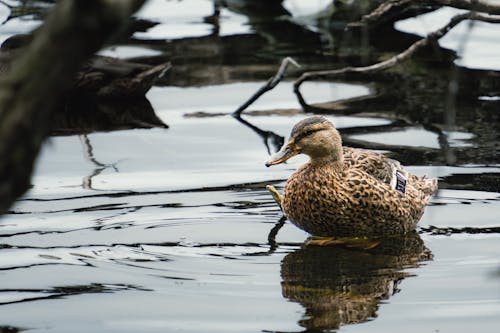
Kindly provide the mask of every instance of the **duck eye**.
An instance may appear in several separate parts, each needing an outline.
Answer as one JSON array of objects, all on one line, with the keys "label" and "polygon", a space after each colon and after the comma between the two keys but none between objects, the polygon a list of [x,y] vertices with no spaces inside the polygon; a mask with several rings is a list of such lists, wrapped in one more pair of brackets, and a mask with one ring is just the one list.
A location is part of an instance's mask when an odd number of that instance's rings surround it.
[{"label": "duck eye", "polygon": [[305,131],[301,133],[297,136],[295,140],[298,141],[312,134],[321,130],[322,129],[311,129],[306,131]]},{"label": "duck eye", "polygon": [[305,132],[303,136],[306,137],[304,136],[308,136],[312,134],[318,130],[309,130]]}]

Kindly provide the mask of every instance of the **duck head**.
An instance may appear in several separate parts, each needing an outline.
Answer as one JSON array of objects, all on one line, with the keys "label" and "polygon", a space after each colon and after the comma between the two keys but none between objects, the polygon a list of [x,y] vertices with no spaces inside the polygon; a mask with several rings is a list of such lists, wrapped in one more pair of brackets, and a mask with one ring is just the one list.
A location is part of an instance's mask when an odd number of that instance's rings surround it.
[{"label": "duck head", "polygon": [[302,153],[308,155],[311,159],[311,163],[320,163],[325,162],[327,163],[342,162],[343,157],[342,150],[342,141],[339,133],[333,124],[323,116],[312,116],[297,123],[293,128],[291,132],[289,141],[274,155],[265,163],[267,167],[278,164],[283,163],[295,155]]}]

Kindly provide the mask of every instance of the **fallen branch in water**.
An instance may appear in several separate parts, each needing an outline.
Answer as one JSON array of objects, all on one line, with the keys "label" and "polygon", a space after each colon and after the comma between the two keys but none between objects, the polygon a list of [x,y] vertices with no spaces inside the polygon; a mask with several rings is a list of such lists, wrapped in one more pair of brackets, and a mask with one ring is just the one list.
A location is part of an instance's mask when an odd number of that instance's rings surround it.
[{"label": "fallen branch in water", "polygon": [[297,67],[301,67],[295,60],[290,57],[286,57],[282,62],[276,74],[268,80],[264,86],[263,86],[253,95],[235,111],[231,114],[235,117],[240,117],[242,112],[246,109],[252,104],[261,96],[268,91],[272,89],[283,79],[286,74],[289,65],[291,64]]},{"label": "fallen branch in water", "polygon": [[445,26],[429,34],[424,38],[414,43],[405,50],[398,54],[384,61],[372,65],[361,67],[345,67],[340,69],[308,72],[303,73],[294,83],[294,91],[300,104],[306,112],[325,112],[325,109],[309,105],[303,97],[300,91],[300,87],[304,82],[319,79],[335,79],[344,77],[349,74],[369,74],[379,72],[397,65],[413,56],[416,52],[424,47],[435,43],[459,23],[465,20],[473,20],[491,23],[500,23],[500,17],[495,17],[473,12],[455,15]]},{"label": "fallen branch in water", "polygon": [[421,1],[409,0],[390,0],[379,5],[378,7],[368,14],[363,16],[360,21],[350,25],[366,25],[379,24],[387,21],[399,13],[413,9],[419,9],[427,7],[436,8],[444,6],[450,6],[458,9],[462,9],[471,11],[482,12],[492,15],[500,15],[500,4],[479,0],[425,0]]}]

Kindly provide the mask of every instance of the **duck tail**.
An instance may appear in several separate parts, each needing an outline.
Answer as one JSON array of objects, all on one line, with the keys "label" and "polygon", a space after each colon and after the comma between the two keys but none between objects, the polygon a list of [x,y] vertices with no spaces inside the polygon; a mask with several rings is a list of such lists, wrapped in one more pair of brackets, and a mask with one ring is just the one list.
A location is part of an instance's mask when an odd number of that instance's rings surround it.
[{"label": "duck tail", "polygon": [[424,194],[429,199],[433,194],[437,192],[438,188],[438,180],[433,178],[434,179],[430,179],[425,176],[421,177],[416,176],[414,175],[410,175],[410,182],[413,186]]},{"label": "duck tail", "polygon": [[429,179],[424,176],[420,179],[421,181],[421,185],[422,183],[421,189],[426,195],[430,197],[431,196],[438,191],[438,180],[434,178],[433,179]]}]

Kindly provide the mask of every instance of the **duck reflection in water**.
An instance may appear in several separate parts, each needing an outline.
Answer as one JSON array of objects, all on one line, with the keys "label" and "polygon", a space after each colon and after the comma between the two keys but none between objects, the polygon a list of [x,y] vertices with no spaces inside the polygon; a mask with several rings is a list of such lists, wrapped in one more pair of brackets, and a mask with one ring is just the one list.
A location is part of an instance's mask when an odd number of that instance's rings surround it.
[{"label": "duck reflection in water", "polygon": [[403,235],[381,239],[368,243],[360,243],[353,245],[317,246],[308,244],[296,251],[285,256],[281,264],[282,292],[284,297],[294,302],[300,303],[306,310],[304,318],[298,323],[309,331],[326,330],[334,330],[344,325],[364,322],[376,317],[380,302],[399,292],[398,285],[401,280],[411,275],[403,269],[419,266],[422,261],[432,260],[432,255],[416,232]]}]

